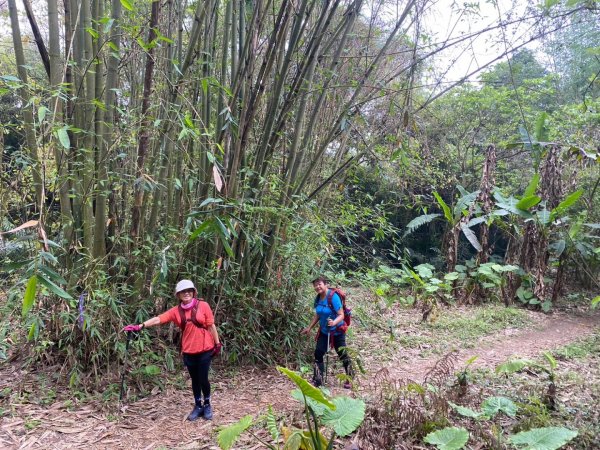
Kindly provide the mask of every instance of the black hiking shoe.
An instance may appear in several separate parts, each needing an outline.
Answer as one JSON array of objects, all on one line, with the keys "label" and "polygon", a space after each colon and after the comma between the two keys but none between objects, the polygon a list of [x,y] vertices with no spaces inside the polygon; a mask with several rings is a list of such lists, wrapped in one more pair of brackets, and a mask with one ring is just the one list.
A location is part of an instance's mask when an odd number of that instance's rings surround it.
[{"label": "black hiking shoe", "polygon": [[198,419],[199,417],[203,416],[205,410],[206,409],[201,406],[197,406],[197,404],[189,415],[188,414],[187,420],[190,421],[194,421]]},{"label": "black hiking shoe", "polygon": [[313,386],[318,388],[323,385],[322,380],[320,377],[319,377],[314,377],[313,376],[312,381]]},{"label": "black hiking shoe", "polygon": [[212,420],[213,417],[212,408],[210,404],[204,406],[203,417],[206,420]]}]

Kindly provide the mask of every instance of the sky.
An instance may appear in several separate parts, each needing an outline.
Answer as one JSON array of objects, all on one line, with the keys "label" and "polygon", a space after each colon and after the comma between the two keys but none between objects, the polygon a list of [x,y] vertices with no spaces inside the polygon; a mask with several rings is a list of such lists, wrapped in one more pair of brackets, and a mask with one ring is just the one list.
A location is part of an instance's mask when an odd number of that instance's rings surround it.
[{"label": "sky", "polygon": [[[493,2],[489,0],[473,1],[469,2],[450,0],[432,0],[426,14],[425,27],[432,37],[433,41],[437,42],[456,39],[497,25],[500,17],[514,20],[523,17],[528,2],[519,0],[500,0]],[[483,33],[449,49],[436,56],[437,75],[445,82],[458,81],[476,69],[482,67],[503,53],[529,38],[532,32],[526,22],[518,25]],[[478,74],[468,78],[473,81],[478,80]],[[537,44],[533,43],[526,46],[534,50]],[[503,58],[497,62],[507,60]]]}]

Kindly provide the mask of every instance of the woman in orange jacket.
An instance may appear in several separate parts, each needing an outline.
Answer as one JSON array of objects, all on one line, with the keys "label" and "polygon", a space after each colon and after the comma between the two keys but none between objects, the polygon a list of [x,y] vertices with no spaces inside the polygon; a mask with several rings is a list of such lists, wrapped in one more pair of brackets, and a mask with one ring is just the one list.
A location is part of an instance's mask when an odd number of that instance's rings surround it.
[{"label": "woman in orange jacket", "polygon": [[193,421],[201,417],[207,420],[211,420],[213,416],[212,408],[210,400],[211,388],[208,376],[212,358],[220,353],[222,347],[214,321],[214,317],[210,306],[202,299],[197,299],[197,291],[191,280],[182,280],[176,284],[175,294],[179,301],[179,305],[171,308],[165,312],[138,325],[127,325],[123,331],[139,331],[145,328],[172,322],[177,324],[182,331],[181,348],[184,363],[191,377],[195,406],[186,419]]}]

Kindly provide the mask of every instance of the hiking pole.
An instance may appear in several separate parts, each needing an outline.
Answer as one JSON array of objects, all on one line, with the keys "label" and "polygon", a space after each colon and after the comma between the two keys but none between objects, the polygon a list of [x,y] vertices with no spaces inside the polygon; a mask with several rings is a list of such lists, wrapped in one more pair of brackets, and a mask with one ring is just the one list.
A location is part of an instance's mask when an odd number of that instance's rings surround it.
[{"label": "hiking pole", "polygon": [[128,353],[130,342],[132,339],[133,332],[128,330],[127,335],[127,339],[126,343],[124,359],[123,364],[121,380],[121,385],[120,390],[119,401],[122,402],[124,392],[125,376],[127,368],[128,357]]},{"label": "hiking pole", "polygon": [[330,341],[330,331],[328,326],[327,341],[327,348],[325,360],[325,373],[323,377],[323,384],[326,385],[327,381],[328,372],[329,366],[329,361]]}]

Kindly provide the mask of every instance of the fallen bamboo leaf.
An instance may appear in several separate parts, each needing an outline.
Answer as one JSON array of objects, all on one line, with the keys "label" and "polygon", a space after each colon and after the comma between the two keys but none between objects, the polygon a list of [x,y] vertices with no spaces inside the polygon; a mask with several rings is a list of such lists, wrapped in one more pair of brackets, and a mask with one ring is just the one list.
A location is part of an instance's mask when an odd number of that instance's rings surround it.
[{"label": "fallen bamboo leaf", "polygon": [[23,229],[37,226],[39,222],[36,220],[31,220],[15,228],[5,232],[0,233],[0,234],[4,234],[13,233],[19,231]]}]

